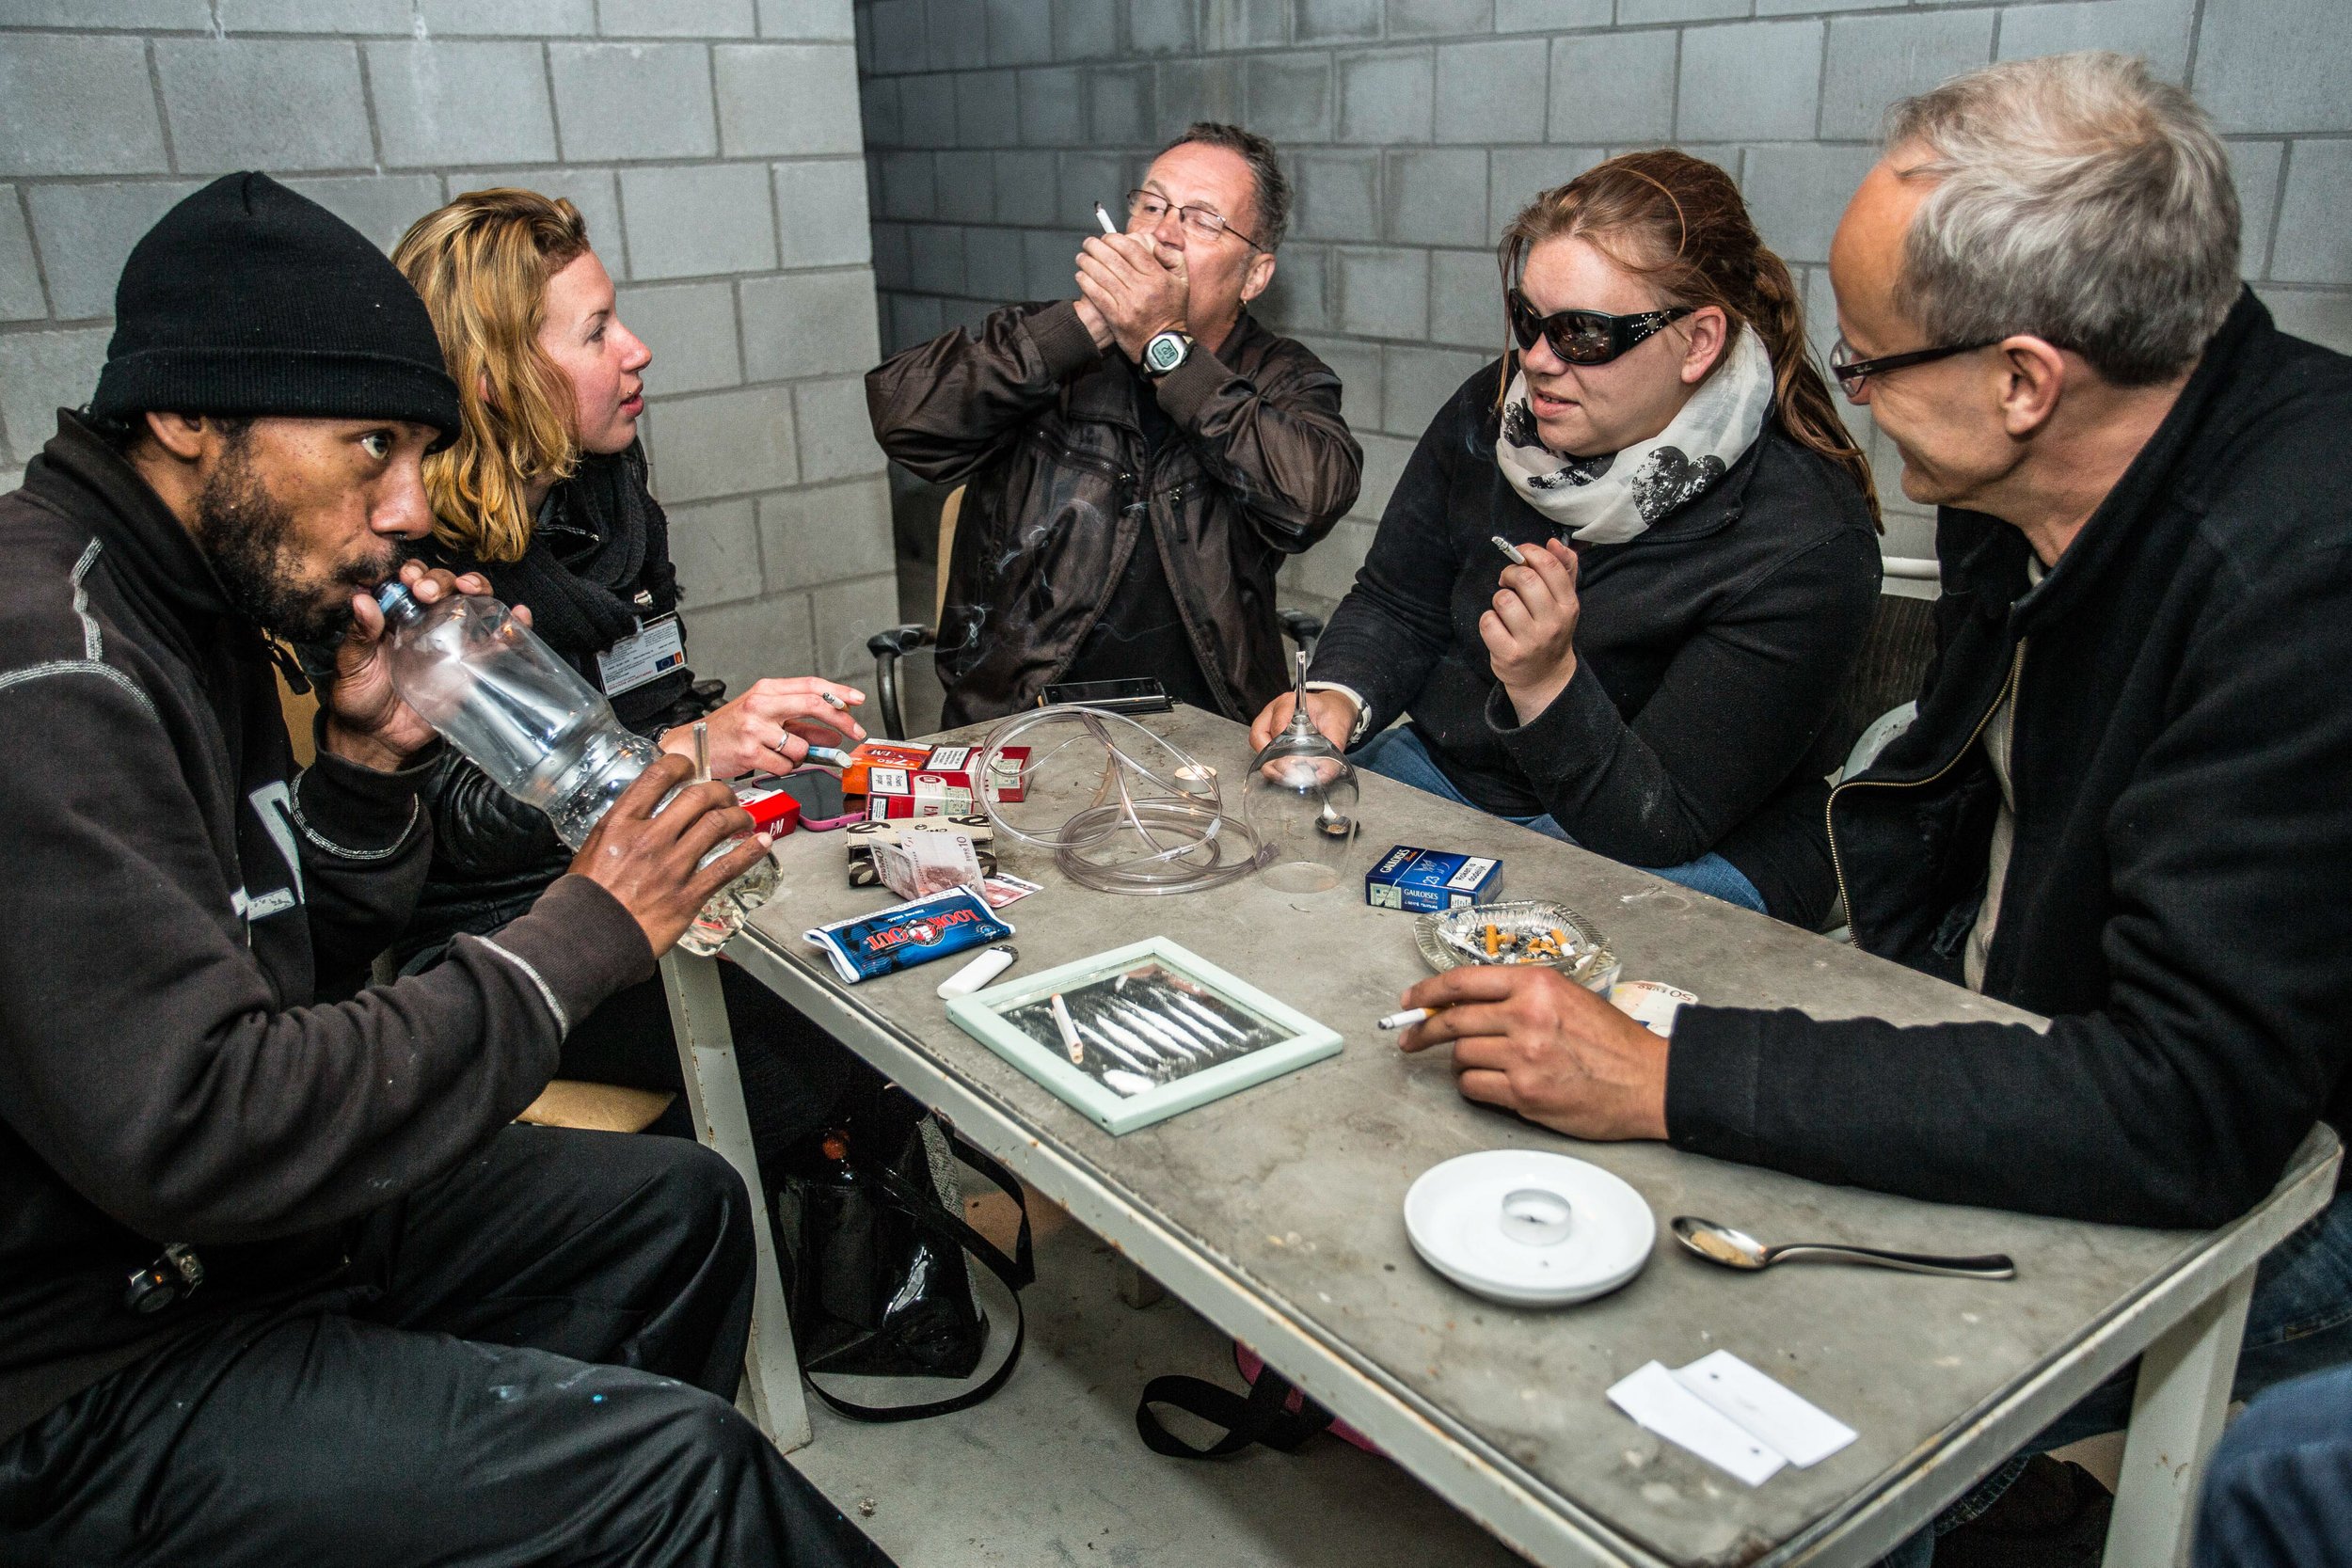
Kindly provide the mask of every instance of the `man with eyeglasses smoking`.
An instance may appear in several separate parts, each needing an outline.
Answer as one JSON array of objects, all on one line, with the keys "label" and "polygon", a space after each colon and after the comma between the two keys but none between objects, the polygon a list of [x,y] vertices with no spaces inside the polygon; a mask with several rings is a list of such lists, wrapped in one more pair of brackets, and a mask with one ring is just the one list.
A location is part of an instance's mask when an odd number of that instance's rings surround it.
[{"label": "man with eyeglasses smoking", "polygon": [[1273,579],[1283,559],[1314,546],[1356,499],[1362,454],[1342,418],[1340,378],[1301,344],[1267,330],[1247,309],[1272,282],[1291,191],[1267,139],[1229,124],[1196,123],[1159,155],[1127,200],[1125,231],[1089,236],[1076,257],[1075,300],[1009,305],[989,316],[977,336],[960,328],[893,356],[866,378],[876,438],[891,457],[928,482],[965,484],[937,640],[946,725],[975,722],[1033,705],[1049,683],[1155,678],[1172,699],[1245,721],[1286,684]]}]

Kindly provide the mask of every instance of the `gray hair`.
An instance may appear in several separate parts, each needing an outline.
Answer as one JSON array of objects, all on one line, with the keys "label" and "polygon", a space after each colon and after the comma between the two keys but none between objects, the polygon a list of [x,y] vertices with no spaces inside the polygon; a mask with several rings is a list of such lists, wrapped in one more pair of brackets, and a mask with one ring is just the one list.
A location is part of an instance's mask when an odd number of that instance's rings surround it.
[{"label": "gray hair", "polygon": [[1922,144],[1932,156],[1905,176],[1934,180],[1908,231],[1894,303],[1938,344],[2032,334],[2079,354],[2105,378],[2119,385],[2147,385],[2175,376],[2200,354],[2239,295],[2240,210],[2227,157],[2206,117],[2184,88],[2154,79],[2144,61],[2102,50],[1993,64],[1891,106],[1885,145]]},{"label": "gray hair", "polygon": [[1162,155],[1184,145],[1198,144],[1221,148],[1240,155],[1251,170],[1256,221],[1249,236],[1266,252],[1276,252],[1287,230],[1292,203],[1291,184],[1280,167],[1275,144],[1263,135],[1225,122],[1202,121],[1194,123],[1160,150]]}]

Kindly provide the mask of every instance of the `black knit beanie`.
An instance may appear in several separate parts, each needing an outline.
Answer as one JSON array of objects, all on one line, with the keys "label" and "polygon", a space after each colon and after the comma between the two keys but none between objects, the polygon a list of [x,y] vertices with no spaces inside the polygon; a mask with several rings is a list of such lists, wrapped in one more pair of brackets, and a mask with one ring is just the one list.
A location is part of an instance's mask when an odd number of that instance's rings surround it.
[{"label": "black knit beanie", "polygon": [[406,420],[437,427],[446,442],[460,428],[459,402],[425,306],[403,275],[361,234],[320,205],[256,171],[225,176],[174,206],[133,248],[117,288],[116,326],[89,411],[100,419],[125,420],[148,411],[250,416],[300,416]]}]

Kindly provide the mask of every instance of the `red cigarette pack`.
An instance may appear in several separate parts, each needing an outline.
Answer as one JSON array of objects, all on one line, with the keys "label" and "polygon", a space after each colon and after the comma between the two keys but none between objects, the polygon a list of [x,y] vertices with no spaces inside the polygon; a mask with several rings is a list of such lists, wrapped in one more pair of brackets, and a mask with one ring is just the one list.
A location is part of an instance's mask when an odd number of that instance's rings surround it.
[{"label": "red cigarette pack", "polygon": [[[944,746],[931,749],[923,764],[900,768],[884,767],[879,760],[866,772],[867,817],[871,820],[970,815],[981,809],[973,782],[972,765],[977,760],[978,747]],[[1007,748],[995,760],[988,783],[987,799],[1000,802],[1018,802],[1025,798],[1025,777],[1030,752],[1027,747]]]}]

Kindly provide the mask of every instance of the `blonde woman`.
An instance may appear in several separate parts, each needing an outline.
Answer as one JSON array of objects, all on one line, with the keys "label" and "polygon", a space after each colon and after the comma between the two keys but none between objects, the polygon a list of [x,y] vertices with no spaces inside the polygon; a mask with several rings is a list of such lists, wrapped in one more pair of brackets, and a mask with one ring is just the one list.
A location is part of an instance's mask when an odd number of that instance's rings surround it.
[{"label": "blonde woman", "polygon": [[[425,301],[460,394],[462,431],[448,447],[425,459],[425,483],[436,515],[433,555],[486,577],[499,598],[529,608],[540,637],[611,700],[621,721],[667,749],[691,754],[691,722],[706,716],[675,613],[681,602],[663,510],[651,495],[638,431],[652,353],[618,317],[613,286],[572,202],[503,187],[469,193],[416,222],[392,257]],[[393,950],[409,969],[427,962],[458,933],[493,931],[528,907],[571,859],[544,815],[509,798],[469,762],[448,757],[426,793],[436,827],[433,863],[415,917]],[[855,1061],[774,996],[724,966],[762,1166],[774,1172],[834,1103]],[[808,677],[763,680],[707,716],[714,775],[792,768],[812,738],[829,744],[866,734],[846,710],[865,700],[857,689]],[[682,1086],[665,1004],[655,982],[614,996],[568,1036],[559,1076],[655,1089]],[[655,1130],[688,1132],[681,1101]]]}]

